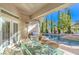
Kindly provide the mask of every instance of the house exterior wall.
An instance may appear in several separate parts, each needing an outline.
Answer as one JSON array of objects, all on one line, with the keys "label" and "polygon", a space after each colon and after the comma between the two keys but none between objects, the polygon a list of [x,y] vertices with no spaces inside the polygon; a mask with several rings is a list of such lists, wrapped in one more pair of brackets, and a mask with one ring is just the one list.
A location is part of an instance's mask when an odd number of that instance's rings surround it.
[{"label": "house exterior wall", "polygon": [[[20,18],[16,20],[9,17],[9,16],[5,16],[5,17],[10,18],[10,20],[14,20],[18,22],[19,28],[17,29],[22,32],[20,33],[20,39],[22,39],[28,35],[26,34],[27,33],[27,29],[25,31],[23,31],[27,27],[27,24],[25,23],[29,18],[29,17],[19,13],[19,11],[16,9],[17,8],[11,5],[8,4],[8,5],[4,4],[2,5],[2,4],[0,4],[0,11],[2,9],[2,10],[5,10],[11,13],[12,14],[19,17]],[[0,16],[2,16],[1,12],[0,12]],[[3,16],[4,16],[4,15]],[[7,20],[8,20],[8,19]]]}]

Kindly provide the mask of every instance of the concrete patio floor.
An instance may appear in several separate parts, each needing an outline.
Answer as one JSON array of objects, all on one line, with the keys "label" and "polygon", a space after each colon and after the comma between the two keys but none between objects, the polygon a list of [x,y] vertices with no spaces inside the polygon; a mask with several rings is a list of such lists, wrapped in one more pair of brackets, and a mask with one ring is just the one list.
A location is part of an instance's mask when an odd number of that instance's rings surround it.
[{"label": "concrete patio floor", "polygon": [[79,46],[75,47],[73,47],[69,46],[71,47],[64,45],[61,44],[59,48],[60,48],[69,52],[75,55],[79,55]]}]

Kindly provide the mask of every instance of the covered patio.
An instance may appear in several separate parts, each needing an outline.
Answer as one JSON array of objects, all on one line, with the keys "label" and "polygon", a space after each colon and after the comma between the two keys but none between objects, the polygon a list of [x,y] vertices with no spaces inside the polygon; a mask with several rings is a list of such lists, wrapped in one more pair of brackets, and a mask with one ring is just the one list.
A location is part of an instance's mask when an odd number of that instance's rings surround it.
[{"label": "covered patio", "polygon": [[[41,36],[40,27],[40,20],[41,22],[43,18],[41,17],[48,15],[49,13],[57,11],[68,7],[74,4],[68,3],[70,4],[66,3],[49,3],[51,4],[47,3],[33,3],[35,4],[31,3],[22,3],[16,4],[18,3],[14,3],[6,4],[8,3],[3,3],[1,4],[0,5],[0,17],[1,15],[0,20],[1,24],[0,28],[1,26],[0,33],[0,46],[1,54],[9,54],[12,52],[14,55],[18,54],[23,54],[21,55],[27,54],[25,55],[30,55],[35,54],[33,55],[37,55],[41,54],[39,55],[45,54],[50,55],[57,55],[68,54],[72,54],[71,52],[67,53],[66,53],[65,49],[62,51],[60,50],[64,48],[59,46],[61,45],[58,44],[58,43],[51,41],[45,37],[40,37]],[[19,51],[16,53],[11,51],[14,51],[12,50]],[[16,47],[21,47],[21,49],[20,49]],[[38,49],[34,51],[35,48],[36,48]],[[35,36],[31,36],[34,34],[35,34]],[[29,49],[32,49],[33,47],[33,51]],[[42,49],[46,49],[45,50],[41,50]],[[22,48],[24,51],[21,50]],[[12,49],[9,49],[10,47]],[[39,39],[41,38],[41,40]],[[36,38],[36,42],[35,40]],[[7,48],[8,46],[9,48]],[[4,49],[4,53],[3,52]],[[20,53],[18,52],[20,51]],[[41,53],[39,52],[41,51]],[[51,52],[52,50],[52,54]],[[34,33],[31,33],[32,32]],[[46,50],[47,49],[47,52]]]}]

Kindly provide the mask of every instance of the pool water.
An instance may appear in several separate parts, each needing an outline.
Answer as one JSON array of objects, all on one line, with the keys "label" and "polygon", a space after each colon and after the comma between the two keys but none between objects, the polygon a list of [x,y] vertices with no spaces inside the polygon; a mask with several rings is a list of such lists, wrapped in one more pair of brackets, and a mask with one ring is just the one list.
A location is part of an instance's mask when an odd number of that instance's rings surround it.
[{"label": "pool water", "polygon": [[60,35],[49,34],[45,34],[45,36],[49,38],[49,39],[54,41],[60,44],[70,45],[71,46],[79,46],[79,41],[70,40],[62,38],[62,36]]}]

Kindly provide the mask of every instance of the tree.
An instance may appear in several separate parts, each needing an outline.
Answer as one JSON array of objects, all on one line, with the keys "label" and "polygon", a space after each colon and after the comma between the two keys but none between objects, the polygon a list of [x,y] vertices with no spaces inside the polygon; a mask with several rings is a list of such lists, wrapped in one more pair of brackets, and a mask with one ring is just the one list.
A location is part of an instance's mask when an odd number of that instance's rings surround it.
[{"label": "tree", "polygon": [[43,33],[44,31],[44,17],[41,17],[40,20],[40,32]]},{"label": "tree", "polygon": [[47,30],[48,25],[47,16],[46,19],[46,33],[48,33],[48,28]]},{"label": "tree", "polygon": [[51,34],[53,30],[53,28],[52,30],[53,22],[51,18]]},{"label": "tree", "polygon": [[48,27],[47,28],[49,33],[51,33],[51,22],[49,18],[48,23]]},{"label": "tree", "polygon": [[44,28],[44,23],[42,22],[40,22],[40,32],[43,33],[44,31],[43,26]]},{"label": "tree", "polygon": [[58,29],[58,33],[60,34],[61,30],[61,20],[60,11],[58,11],[58,27],[57,25]]},{"label": "tree", "polygon": [[61,12],[61,14],[59,10],[58,13],[58,32],[59,34],[62,28],[63,32],[71,33],[71,21],[72,23],[71,19],[72,21],[71,17],[71,13],[69,9],[64,9],[67,11],[65,12]]},{"label": "tree", "polygon": [[71,33],[71,23],[72,21],[71,16],[71,12],[68,8],[67,12],[68,18],[68,25],[67,30],[68,28],[68,33]]}]

